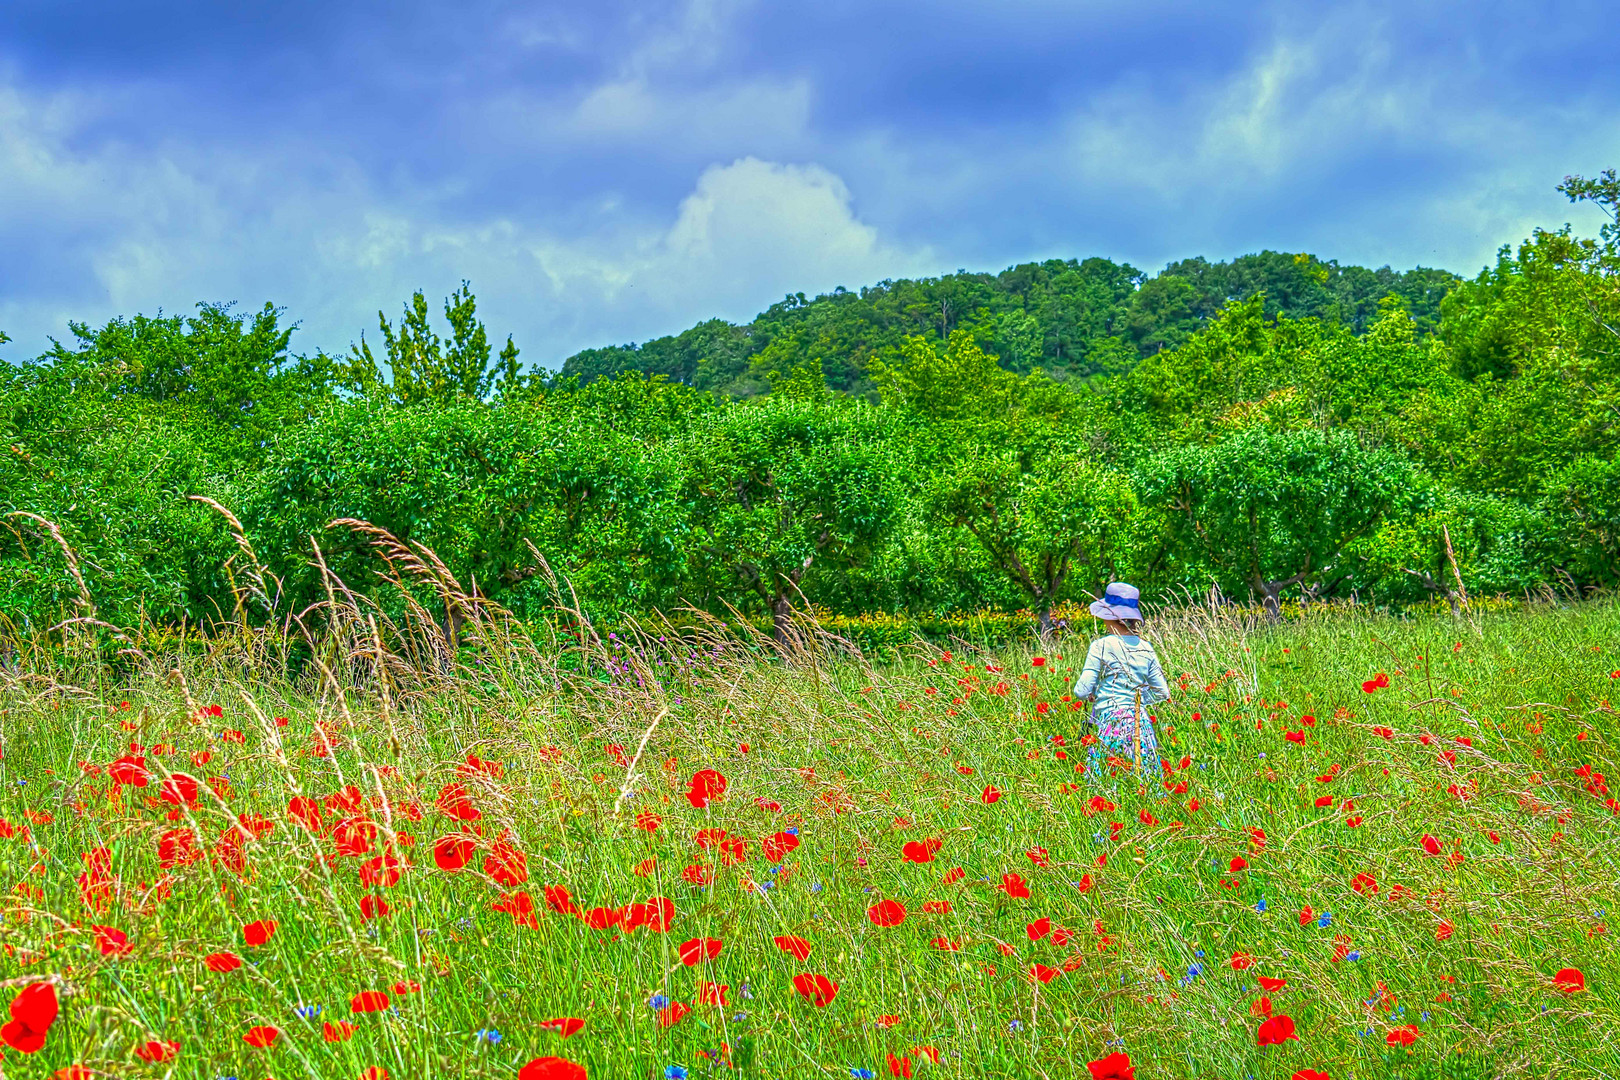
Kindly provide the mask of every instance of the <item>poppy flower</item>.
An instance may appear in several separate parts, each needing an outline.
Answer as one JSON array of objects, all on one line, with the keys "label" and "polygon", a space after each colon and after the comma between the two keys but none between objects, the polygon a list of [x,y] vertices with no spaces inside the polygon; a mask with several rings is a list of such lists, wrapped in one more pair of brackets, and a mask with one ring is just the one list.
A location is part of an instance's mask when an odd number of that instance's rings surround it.
[{"label": "poppy flower", "polygon": [[9,1008],[11,1020],[0,1027],[0,1041],[20,1052],[30,1054],[42,1048],[49,1030],[57,1018],[59,1009],[55,986],[48,982],[36,982],[26,986],[13,998]]},{"label": "poppy flower", "polygon": [[1030,976],[1043,985],[1050,983],[1061,971],[1039,963],[1035,963],[1031,965]]},{"label": "poppy flower", "polygon": [[177,806],[194,807],[198,799],[199,785],[197,779],[185,773],[175,773],[165,779],[160,790],[160,799],[164,802]]},{"label": "poppy flower", "polygon": [[1421,840],[1421,844],[1426,853],[1431,856],[1438,856],[1442,854],[1444,849],[1440,842],[1434,837],[1428,834],[1424,834]]},{"label": "poppy flower", "polygon": [[510,914],[515,926],[537,929],[539,925],[533,898],[525,891],[518,891],[505,896],[491,904],[491,910]]},{"label": "poppy flower", "polygon": [[148,1063],[164,1063],[172,1060],[178,1055],[179,1043],[171,1041],[163,1042],[152,1040],[144,1043],[136,1048],[135,1055],[141,1060]]},{"label": "poppy flower", "polygon": [[158,853],[160,868],[169,869],[193,864],[201,860],[204,854],[199,847],[195,833],[188,829],[177,829],[164,832],[158,837]]},{"label": "poppy flower", "polygon": [[1386,1035],[1386,1044],[1390,1046],[1396,1046],[1411,1047],[1418,1037],[1419,1033],[1415,1026],[1407,1025],[1389,1031]]},{"label": "poppy flower", "polygon": [[1025,852],[1027,858],[1038,868],[1047,868],[1050,864],[1049,856],[1047,850],[1043,848],[1035,848]]},{"label": "poppy flower", "polygon": [[526,855],[505,843],[497,843],[492,851],[487,855],[483,865],[484,873],[506,888],[514,888],[527,882],[529,876],[526,863]]},{"label": "poppy flower", "polygon": [[793,936],[777,936],[772,939],[777,948],[791,955],[800,962],[806,962],[812,950],[811,943],[801,937]]},{"label": "poppy flower", "polygon": [[1248,868],[1249,864],[1247,860],[1240,856],[1230,859],[1229,868],[1230,873],[1236,873]]},{"label": "poppy flower", "polygon": [[368,887],[389,887],[397,884],[401,875],[401,862],[391,854],[384,853],[361,865],[359,874],[361,885]]},{"label": "poppy flower", "polygon": [[370,1066],[363,1071],[359,1076],[358,1080],[391,1080],[390,1075],[385,1068],[378,1066]]},{"label": "poppy flower", "polygon": [[778,832],[764,838],[761,842],[762,851],[768,862],[779,863],[799,846],[800,838],[796,833]]},{"label": "poppy flower", "polygon": [[1276,978],[1260,976],[1258,980],[1262,988],[1269,992],[1275,992],[1284,988],[1287,984],[1286,978]]},{"label": "poppy flower", "polygon": [[663,820],[661,816],[645,809],[637,813],[635,824],[636,828],[650,833],[655,832],[661,825]]},{"label": "poppy flower", "polygon": [[128,944],[127,934],[113,927],[92,925],[91,930],[96,934],[99,951],[104,956],[119,957],[127,954],[133,950],[132,946]]},{"label": "poppy flower", "polygon": [[583,1066],[561,1058],[547,1056],[534,1059],[523,1066],[519,1071],[518,1080],[587,1080],[587,1073]]},{"label": "poppy flower", "polygon": [[1031,895],[1021,876],[1013,873],[1003,874],[1001,889],[1007,895],[1012,898],[1027,898]]},{"label": "poppy flower", "polygon": [[961,947],[959,943],[954,942],[942,936],[937,936],[929,941],[931,947],[941,951],[959,951]]},{"label": "poppy flower", "polygon": [[323,1024],[322,1032],[324,1041],[331,1043],[348,1041],[358,1029],[354,1024],[344,1021],[333,1022],[329,1021]]},{"label": "poppy flower", "polygon": [[1274,1045],[1281,1045],[1288,1040],[1298,1041],[1294,1021],[1286,1015],[1275,1015],[1262,1022],[1257,1032],[1257,1046],[1264,1047]]},{"label": "poppy flower", "polygon": [[1083,875],[1079,882],[1075,885],[1080,893],[1086,893],[1090,891],[1093,886],[1093,880],[1090,874],[1088,873]]},{"label": "poppy flower", "polygon": [[949,914],[952,909],[951,903],[947,901],[929,901],[924,903],[922,910],[928,914]]},{"label": "poppy flower", "polygon": [[691,1010],[687,1003],[675,1002],[656,1012],[660,1026],[666,1028],[674,1026],[687,1016]]},{"label": "poppy flower", "polygon": [[107,775],[117,784],[126,786],[145,787],[149,783],[150,775],[145,766],[144,756],[130,754],[119,758],[108,766]]},{"label": "poppy flower", "polygon": [[435,843],[433,854],[435,864],[441,871],[456,872],[465,867],[471,859],[474,852],[474,842],[463,835],[453,834],[442,837]]},{"label": "poppy flower", "polygon": [[1026,933],[1030,941],[1037,941],[1047,936],[1051,931],[1051,921],[1049,917],[1042,917],[1026,926]]},{"label": "poppy flower", "polygon": [[387,993],[380,991],[363,991],[351,999],[351,1012],[356,1014],[378,1012],[387,1009],[390,1003],[390,999]]},{"label": "poppy flower", "polygon": [[85,1066],[78,1064],[74,1064],[58,1070],[53,1074],[53,1080],[96,1080],[96,1076]]},{"label": "poppy flower", "polygon": [[582,918],[589,927],[596,930],[605,930],[622,924],[625,918],[625,909],[613,909],[599,906],[588,910]]},{"label": "poppy flower", "polygon": [[1578,969],[1571,967],[1562,969],[1556,973],[1553,979],[1554,988],[1566,994],[1582,991],[1586,988],[1584,974]]},{"label": "poppy flower", "polygon": [[303,796],[297,796],[289,800],[287,811],[290,819],[312,833],[320,834],[324,831],[320,806],[314,799]]},{"label": "poppy flower", "polygon": [[584,1020],[580,1018],[569,1017],[552,1019],[541,1021],[538,1026],[542,1029],[566,1038],[580,1031],[584,1025]]},{"label": "poppy flower", "polygon": [[819,974],[801,973],[793,977],[792,984],[796,992],[808,999],[818,1008],[825,1007],[834,999],[838,991],[838,984]]},{"label": "poppy flower", "polygon": [[723,796],[728,786],[727,778],[715,770],[705,769],[699,771],[692,777],[686,797],[688,801],[694,808],[701,809],[706,808],[712,800],[717,800]]},{"label": "poppy flower", "polygon": [[243,1037],[245,1042],[250,1046],[263,1049],[272,1046],[280,1034],[280,1030],[273,1026],[252,1026]]},{"label": "poppy flower", "polygon": [[722,941],[712,938],[694,938],[682,943],[678,948],[678,955],[682,963],[687,966],[694,966],[704,960],[713,960],[718,956],[723,946]]},{"label": "poppy flower", "polygon": [[234,954],[227,952],[219,952],[210,954],[204,958],[205,965],[210,971],[218,973],[227,973],[235,970],[242,965],[242,960]]},{"label": "poppy flower", "polygon": [[1236,971],[1241,971],[1252,967],[1255,962],[1253,957],[1248,953],[1241,951],[1237,951],[1233,953],[1230,962],[1231,968]]},{"label": "poppy flower", "polygon": [[279,924],[274,920],[257,920],[243,926],[242,931],[245,943],[250,946],[263,946],[275,933]]},{"label": "poppy flower", "polygon": [[934,837],[923,841],[911,841],[902,846],[902,861],[921,864],[933,861],[936,853],[942,846],[942,842]]},{"label": "poppy flower", "polygon": [[1095,1061],[1086,1062],[1091,1075],[1091,1080],[1135,1080],[1135,1070],[1128,1054],[1122,1051],[1118,1051]]},{"label": "poppy flower", "polygon": [[987,805],[997,802],[1002,796],[1002,792],[994,786],[986,786],[981,793],[981,801]]},{"label": "poppy flower", "polygon": [[870,907],[867,912],[868,919],[876,926],[883,928],[898,926],[905,920],[907,912],[904,906],[897,901],[885,899]]},{"label": "poppy flower", "polygon": [[412,980],[410,981],[399,981],[393,984],[391,990],[394,995],[400,996],[417,993],[421,990],[421,984]]},{"label": "poppy flower", "polygon": [[481,819],[482,813],[474,805],[470,794],[462,784],[452,782],[443,785],[434,806],[444,815],[458,821],[472,821]]},{"label": "poppy flower", "polygon": [[1365,873],[1359,873],[1351,881],[1352,891],[1376,896],[1381,888],[1375,878]]},{"label": "poppy flower", "polygon": [[730,987],[726,985],[717,984],[710,982],[704,982],[700,985],[698,1000],[700,1004],[711,1005],[723,1008],[729,1007],[728,995]]},{"label": "poppy flower", "polygon": [[1311,1069],[1302,1069],[1295,1072],[1289,1080],[1332,1080],[1328,1073],[1322,1071]]},{"label": "poppy flower", "polygon": [[887,1053],[886,1060],[890,1075],[904,1078],[908,1080],[913,1076],[911,1059],[907,1056],[898,1056],[892,1052]]}]

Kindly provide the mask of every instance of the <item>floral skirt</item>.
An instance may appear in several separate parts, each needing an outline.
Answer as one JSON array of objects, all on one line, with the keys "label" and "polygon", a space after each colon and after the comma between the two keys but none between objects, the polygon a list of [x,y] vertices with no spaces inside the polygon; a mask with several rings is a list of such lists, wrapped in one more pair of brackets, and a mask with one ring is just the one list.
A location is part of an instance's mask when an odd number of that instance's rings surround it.
[{"label": "floral skirt", "polygon": [[[1137,718],[1132,706],[1127,705],[1093,710],[1091,717],[1098,729],[1098,737],[1103,747],[1108,751],[1130,760],[1135,760]],[[1142,715],[1141,748],[1143,762],[1158,763],[1158,748],[1154,726],[1144,706]]]}]

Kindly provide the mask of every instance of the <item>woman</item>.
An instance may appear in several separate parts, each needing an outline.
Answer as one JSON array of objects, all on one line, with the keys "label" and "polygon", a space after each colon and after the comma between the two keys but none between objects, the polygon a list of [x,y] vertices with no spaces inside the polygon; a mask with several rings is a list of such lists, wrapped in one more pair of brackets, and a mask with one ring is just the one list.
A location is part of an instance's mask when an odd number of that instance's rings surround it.
[{"label": "woman", "polygon": [[1170,702],[1170,691],[1154,648],[1138,635],[1142,625],[1138,589],[1126,583],[1110,583],[1103,598],[1090,604],[1090,613],[1103,620],[1111,634],[1092,643],[1073,693],[1076,698],[1093,700],[1091,715],[1102,746],[1112,753],[1134,758],[1139,768],[1142,761],[1157,761],[1158,744],[1147,708],[1157,702]]}]

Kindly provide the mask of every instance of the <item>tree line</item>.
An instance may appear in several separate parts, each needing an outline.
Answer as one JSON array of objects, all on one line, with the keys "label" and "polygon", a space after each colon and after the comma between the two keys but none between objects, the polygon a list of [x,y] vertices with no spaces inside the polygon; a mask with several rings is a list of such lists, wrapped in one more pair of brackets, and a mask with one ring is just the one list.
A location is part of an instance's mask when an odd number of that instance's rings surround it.
[{"label": "tree line", "polygon": [[[806,604],[842,613],[1028,609],[1045,622],[1054,606],[1129,579],[1154,596],[1211,590],[1276,609],[1285,598],[1349,598],[1390,606],[1542,588],[1587,594],[1620,585],[1620,236],[1612,222],[1597,238],[1540,230],[1469,281],[1435,270],[1374,271],[1273,252],[1222,263],[1182,261],[1151,278],[1107,260],[1056,261],[783,301],[743,327],[712,319],[670,339],[578,353],[555,374],[522,368],[510,337],[497,353],[464,283],[435,319],[422,292],[345,356],[294,354],[283,311],[202,304],[195,314],[119,317],[98,328],[71,323],[72,340],[33,360],[0,365],[0,614],[22,626],[57,622],[80,594],[63,549],[70,549],[100,618],[176,623],[228,618],[243,601],[243,556],[228,520],[193,495],[230,509],[278,584],[256,603],[288,612],[320,597],[313,558],[362,586],[382,568],[367,538],[333,521],[364,520],[433,551],[466,586],[523,616],[551,606],[550,567],[596,616],[687,606],[783,619]],[[1616,213],[1620,186],[1612,172],[1559,189]]]}]

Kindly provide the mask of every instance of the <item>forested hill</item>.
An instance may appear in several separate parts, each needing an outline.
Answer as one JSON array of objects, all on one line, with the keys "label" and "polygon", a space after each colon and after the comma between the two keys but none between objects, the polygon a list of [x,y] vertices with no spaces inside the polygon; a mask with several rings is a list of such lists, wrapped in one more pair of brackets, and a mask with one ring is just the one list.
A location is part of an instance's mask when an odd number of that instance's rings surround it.
[{"label": "forested hill", "polygon": [[1419,267],[1406,271],[1348,266],[1306,255],[1264,251],[1222,263],[1195,258],[1172,263],[1155,276],[1103,257],[1023,263],[996,274],[961,271],[940,277],[882,282],[855,292],[842,288],[808,300],[803,293],[788,296],[743,326],[712,318],[678,334],[635,344],[588,349],[566,359],[561,373],[584,382],[625,371],[639,371],[736,398],[766,392],[769,372],[820,366],[831,389],[858,394],[871,389],[869,362],[895,355],[908,334],[946,340],[952,330],[965,328],[1007,369],[1024,375],[1039,367],[1059,379],[1122,374],[1141,359],[1182,345],[1228,302],[1263,295],[1266,316],[1315,317],[1346,325],[1359,335],[1371,326],[1385,298],[1397,297],[1424,335],[1437,326],[1441,301],[1459,279],[1447,271]]}]

